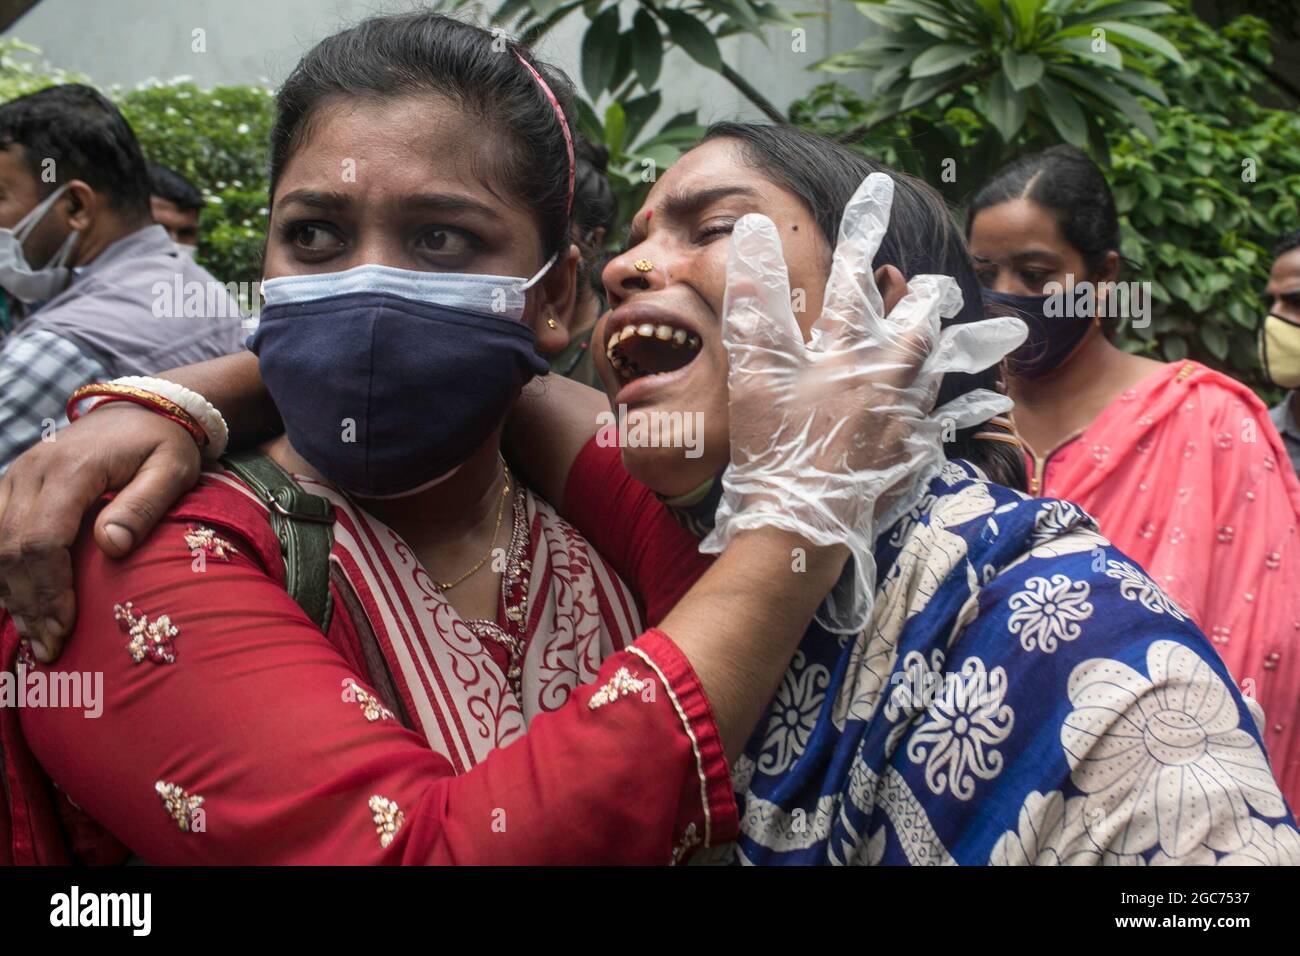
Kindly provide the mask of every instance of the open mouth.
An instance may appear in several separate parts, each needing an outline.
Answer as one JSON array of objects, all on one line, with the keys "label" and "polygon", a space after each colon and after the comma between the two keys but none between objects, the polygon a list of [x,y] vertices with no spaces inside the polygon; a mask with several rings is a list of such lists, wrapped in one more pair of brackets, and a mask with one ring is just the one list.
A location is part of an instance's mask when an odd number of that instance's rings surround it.
[{"label": "open mouth", "polygon": [[702,343],[698,335],[670,323],[656,323],[645,322],[627,325],[611,334],[607,343],[607,356],[611,365],[624,380],[628,380],[676,371],[688,365],[699,353]]}]

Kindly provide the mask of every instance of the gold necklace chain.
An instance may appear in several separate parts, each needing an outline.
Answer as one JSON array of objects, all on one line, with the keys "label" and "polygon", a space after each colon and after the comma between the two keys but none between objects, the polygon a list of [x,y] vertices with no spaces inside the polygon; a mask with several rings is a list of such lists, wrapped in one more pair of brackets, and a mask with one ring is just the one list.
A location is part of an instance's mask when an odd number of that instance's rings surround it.
[{"label": "gold necklace chain", "polygon": [[508,468],[503,457],[499,453],[505,485],[498,509],[494,531],[488,550],[476,564],[454,581],[450,582],[434,582],[441,591],[445,593],[463,582],[483,567],[495,549],[495,543],[500,530],[506,503],[509,498],[511,487]]}]

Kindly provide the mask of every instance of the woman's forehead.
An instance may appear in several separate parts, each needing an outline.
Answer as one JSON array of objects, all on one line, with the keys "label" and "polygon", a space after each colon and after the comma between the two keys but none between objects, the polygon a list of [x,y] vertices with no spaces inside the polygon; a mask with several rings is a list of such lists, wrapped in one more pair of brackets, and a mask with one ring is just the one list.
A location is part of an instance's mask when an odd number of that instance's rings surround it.
[{"label": "woman's forehead", "polygon": [[749,199],[754,205],[766,207],[789,202],[803,206],[795,195],[772,180],[746,158],[743,145],[734,139],[721,137],[697,145],[683,155],[659,176],[633,221],[634,228],[644,227],[648,216],[671,214],[691,208],[691,198],[701,195],[713,197],[730,196]]},{"label": "woman's forehead", "polygon": [[983,247],[1011,249],[1021,249],[1027,247],[1069,247],[1069,243],[1060,229],[1057,219],[1051,212],[1032,200],[1020,196],[980,210],[971,222],[971,242]]},{"label": "woman's forehead", "polygon": [[761,174],[744,161],[739,143],[734,140],[721,138],[707,141],[693,147],[682,155],[658,177],[647,196],[644,208],[651,208],[665,196],[673,192],[691,188],[720,175],[725,175],[729,178],[762,179]]},{"label": "woman's forehead", "polygon": [[319,105],[303,130],[303,137],[286,163],[276,191],[303,186],[302,180],[319,181],[317,185],[329,184],[339,191],[359,193],[464,192],[484,202],[509,204],[496,180],[500,165],[493,135],[484,136],[483,124],[445,97],[427,94],[419,96],[333,98]]}]

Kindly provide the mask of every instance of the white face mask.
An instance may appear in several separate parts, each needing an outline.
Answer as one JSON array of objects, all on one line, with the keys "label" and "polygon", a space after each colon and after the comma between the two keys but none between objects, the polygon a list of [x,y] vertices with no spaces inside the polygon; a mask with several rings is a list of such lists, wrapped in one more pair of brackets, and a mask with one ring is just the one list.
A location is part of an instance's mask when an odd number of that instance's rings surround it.
[{"label": "white face mask", "polygon": [[0,228],[0,285],[14,297],[25,303],[41,302],[55,296],[65,288],[69,280],[70,270],[67,266],[80,231],[73,230],[56,253],[39,269],[32,268],[26,260],[23,244],[67,187],[63,185],[35,207],[12,229]]},{"label": "white face mask", "polygon": [[194,261],[197,251],[197,246],[174,241],[172,245],[175,253],[180,257]]},{"label": "white face mask", "polygon": [[364,264],[342,272],[278,277],[262,281],[261,291],[266,306],[307,301],[352,293],[389,294],[422,302],[521,321],[526,310],[526,292],[546,275],[558,256],[558,251],[530,278],[461,273],[439,273],[407,270],[373,264]]}]

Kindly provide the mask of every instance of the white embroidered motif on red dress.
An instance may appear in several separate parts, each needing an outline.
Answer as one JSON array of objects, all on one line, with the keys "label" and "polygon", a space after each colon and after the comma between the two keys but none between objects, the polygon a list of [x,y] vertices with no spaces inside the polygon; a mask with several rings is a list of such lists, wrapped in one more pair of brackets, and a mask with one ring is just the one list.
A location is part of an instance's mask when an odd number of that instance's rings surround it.
[{"label": "white embroidered motif on red dress", "polygon": [[190,832],[194,828],[192,824],[196,813],[205,801],[202,796],[188,794],[185,790],[176,784],[159,780],[155,783],[155,788],[163,802],[165,808],[183,832]]},{"label": "white embroidered motif on red dress", "polygon": [[394,715],[388,708],[384,707],[376,697],[363,689],[352,680],[347,680],[345,684],[343,699],[346,702],[355,702],[359,704],[363,714],[368,721],[372,722],[383,719],[394,719]]},{"label": "white embroidered motif on red dress", "polygon": [[625,667],[621,667],[613,675],[608,682],[599,689],[589,700],[588,707],[593,710],[611,703],[628,694],[640,694],[648,685],[646,681],[638,678]]},{"label": "white embroidered motif on red dress", "polygon": [[160,615],[151,623],[145,614],[141,613],[138,618],[134,616],[132,602],[128,601],[123,604],[114,604],[114,617],[122,630],[131,637],[126,647],[134,663],[138,664],[147,659],[156,664],[173,664],[176,659],[173,639],[179,635],[179,629],[171,623],[168,615]]},{"label": "white embroidered motif on red dress", "polygon": [[228,562],[230,555],[240,553],[229,541],[218,536],[213,529],[200,525],[187,525],[184,537],[187,546],[191,553],[198,551],[203,553],[208,557]]},{"label": "white embroidered motif on red dress", "polygon": [[387,798],[374,794],[369,800],[369,807],[372,813],[381,848],[387,849],[404,823],[404,815],[395,802]]},{"label": "white embroidered motif on red dress", "polygon": [[702,842],[695,823],[693,822],[687,825],[682,838],[673,849],[672,854],[671,865],[680,865],[686,858],[693,848],[699,846]]}]

